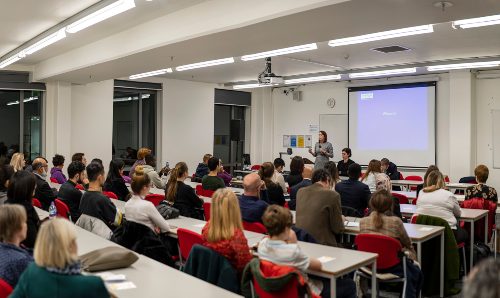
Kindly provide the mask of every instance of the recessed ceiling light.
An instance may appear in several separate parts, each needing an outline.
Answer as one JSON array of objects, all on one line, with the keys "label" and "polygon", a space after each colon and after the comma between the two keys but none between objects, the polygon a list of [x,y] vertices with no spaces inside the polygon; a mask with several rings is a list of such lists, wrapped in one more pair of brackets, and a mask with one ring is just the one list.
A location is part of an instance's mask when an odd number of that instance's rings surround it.
[{"label": "recessed ceiling light", "polygon": [[246,61],[276,56],[294,53],[306,51],[314,50],[318,48],[316,43],[311,43],[309,44],[296,46],[285,48],[274,50],[258,53],[249,55],[245,55],[241,57],[241,60]]},{"label": "recessed ceiling light", "polygon": [[176,71],[182,71],[199,68],[224,64],[234,63],[234,59],[235,58],[231,57],[230,58],[226,58],[196,63],[185,65],[180,66],[176,67]]},{"label": "recessed ceiling light", "polygon": [[351,73],[349,74],[349,78],[362,78],[371,77],[384,76],[402,74],[408,74],[417,72],[415,67],[412,68],[394,69],[389,70],[373,71],[369,72]]}]

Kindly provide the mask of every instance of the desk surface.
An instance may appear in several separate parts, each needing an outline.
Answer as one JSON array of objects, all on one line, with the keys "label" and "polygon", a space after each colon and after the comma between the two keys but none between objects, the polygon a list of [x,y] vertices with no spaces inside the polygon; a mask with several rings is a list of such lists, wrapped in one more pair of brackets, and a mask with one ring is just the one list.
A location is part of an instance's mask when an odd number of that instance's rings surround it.
[{"label": "desk surface", "polygon": [[401,186],[415,186],[423,184],[423,181],[404,180],[403,180],[391,180],[392,185]]},{"label": "desk surface", "polygon": [[[488,210],[475,209],[468,209],[462,208],[462,215],[458,218],[461,220],[476,220],[480,218],[485,216],[488,212]],[[415,205],[406,204],[402,204],[401,203],[400,208],[402,214],[415,214],[416,212],[417,206]]]}]

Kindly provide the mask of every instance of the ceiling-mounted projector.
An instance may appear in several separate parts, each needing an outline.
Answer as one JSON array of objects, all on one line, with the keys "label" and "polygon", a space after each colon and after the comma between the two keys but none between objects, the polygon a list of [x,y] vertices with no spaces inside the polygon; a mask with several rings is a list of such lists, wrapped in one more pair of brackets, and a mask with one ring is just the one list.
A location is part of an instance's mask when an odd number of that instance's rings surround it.
[{"label": "ceiling-mounted projector", "polygon": [[272,71],[271,66],[271,58],[269,57],[265,59],[266,61],[266,65],[265,70],[261,73],[259,74],[258,79],[259,84],[264,85],[280,85],[284,83],[284,81],[283,77],[275,75]]}]

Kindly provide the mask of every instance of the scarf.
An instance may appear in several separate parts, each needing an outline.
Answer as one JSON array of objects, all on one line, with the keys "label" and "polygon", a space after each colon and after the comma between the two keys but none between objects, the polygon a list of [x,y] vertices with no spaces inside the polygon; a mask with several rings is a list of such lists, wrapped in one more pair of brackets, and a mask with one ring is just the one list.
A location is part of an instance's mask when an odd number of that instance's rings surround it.
[{"label": "scarf", "polygon": [[46,267],[46,270],[50,272],[65,275],[80,275],[81,273],[81,264],[79,261],[75,261],[75,262],[69,264],[65,267],[61,269],[62,268],[50,267]]}]

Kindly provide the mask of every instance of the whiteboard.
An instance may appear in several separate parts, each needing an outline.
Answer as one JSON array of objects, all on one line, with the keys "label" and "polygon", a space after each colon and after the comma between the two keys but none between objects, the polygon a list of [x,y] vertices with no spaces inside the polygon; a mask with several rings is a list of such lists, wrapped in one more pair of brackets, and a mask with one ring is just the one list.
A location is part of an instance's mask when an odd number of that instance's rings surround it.
[{"label": "whiteboard", "polygon": [[319,119],[320,129],[326,132],[328,136],[328,142],[332,143],[333,147],[333,151],[334,155],[333,160],[337,161],[342,159],[341,154],[343,148],[348,147],[348,114],[320,114]]},{"label": "whiteboard", "polygon": [[493,163],[493,168],[500,168],[500,110],[493,110],[491,111],[492,115],[492,130],[493,134],[492,139]]}]

